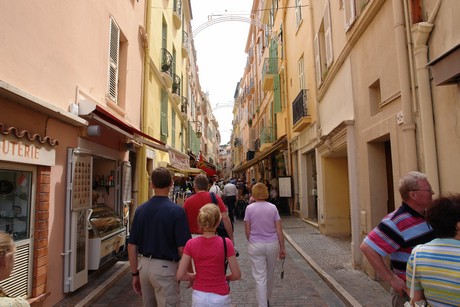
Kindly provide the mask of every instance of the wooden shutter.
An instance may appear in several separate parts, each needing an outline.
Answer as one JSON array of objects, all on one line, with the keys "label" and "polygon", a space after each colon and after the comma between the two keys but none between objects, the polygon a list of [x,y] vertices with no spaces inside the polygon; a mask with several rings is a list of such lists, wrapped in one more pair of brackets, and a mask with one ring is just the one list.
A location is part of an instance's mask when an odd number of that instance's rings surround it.
[{"label": "wooden shutter", "polygon": [[323,18],[324,24],[325,40],[326,62],[326,66],[328,67],[332,64],[333,60],[332,36],[331,22],[330,7],[329,0],[326,5]]},{"label": "wooden shutter", "polygon": [[111,16],[110,21],[110,30],[109,53],[109,87],[108,92],[110,100],[111,98],[115,102],[117,102],[118,86],[118,70],[119,54],[119,50],[120,30],[114,19]]},{"label": "wooden shutter", "polygon": [[341,0],[343,1],[343,5],[345,22],[345,29],[347,32],[356,19],[356,15],[355,0]]},{"label": "wooden shutter", "polygon": [[168,123],[167,119],[168,107],[168,102],[166,93],[162,90],[161,93],[161,136],[163,137],[167,137],[168,133]]},{"label": "wooden shutter", "polygon": [[318,33],[316,33],[314,40],[314,49],[315,63],[316,75],[317,87],[319,87],[322,81],[321,74],[322,76],[321,66],[321,62],[319,40]]},{"label": "wooden shutter", "polygon": [[280,75],[278,74],[277,73],[274,77],[274,112],[277,113],[281,112],[281,102],[280,83]]}]

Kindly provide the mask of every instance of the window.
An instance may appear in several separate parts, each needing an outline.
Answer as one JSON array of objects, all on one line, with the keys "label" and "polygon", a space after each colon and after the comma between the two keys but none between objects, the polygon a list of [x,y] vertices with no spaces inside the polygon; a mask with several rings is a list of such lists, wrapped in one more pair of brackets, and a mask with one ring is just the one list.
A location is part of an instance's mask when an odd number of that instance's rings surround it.
[{"label": "window", "polygon": [[315,62],[316,76],[317,86],[319,87],[326,77],[328,72],[329,67],[333,64],[332,35],[330,9],[329,1],[328,1],[324,10],[323,17],[320,27],[314,39],[314,50]]},{"label": "window", "polygon": [[168,113],[168,96],[164,90],[161,90],[161,125],[160,129],[161,131],[161,141],[165,142],[166,143],[167,142],[168,132],[168,117],[167,119]]},{"label": "window", "polygon": [[120,28],[113,17],[110,17],[109,61],[109,69],[108,98],[121,107],[124,107],[123,102],[123,97],[125,96],[126,86],[126,73],[127,61],[128,43],[126,38],[120,30]]},{"label": "window", "polygon": [[358,16],[363,12],[369,1],[370,0],[342,0],[341,4],[341,8],[343,8],[344,12],[345,30],[348,31],[354,23]]},{"label": "window", "polygon": [[162,48],[167,50],[167,25],[165,19],[163,19],[162,26]]},{"label": "window", "polygon": [[380,85],[380,81],[378,78],[369,88],[369,95],[370,111],[370,115],[373,116],[380,112],[381,94]]},{"label": "window", "polygon": [[303,56],[299,59],[298,64],[298,68],[299,86],[299,90],[305,89],[305,84],[304,67],[304,60]]},{"label": "window", "polygon": [[174,109],[172,109],[171,114],[171,120],[172,118],[171,127],[171,143],[174,148],[176,145],[176,113]]},{"label": "window", "polygon": [[296,19],[296,23],[297,27],[299,27],[302,20],[302,15],[301,11],[302,5],[301,0],[296,0],[295,11]]}]

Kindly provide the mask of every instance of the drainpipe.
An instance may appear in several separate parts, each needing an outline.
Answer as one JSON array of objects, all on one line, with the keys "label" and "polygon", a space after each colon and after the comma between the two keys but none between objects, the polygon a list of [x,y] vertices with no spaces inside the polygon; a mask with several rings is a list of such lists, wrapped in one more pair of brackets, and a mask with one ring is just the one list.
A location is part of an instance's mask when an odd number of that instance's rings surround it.
[{"label": "drainpipe", "polygon": [[409,57],[406,49],[407,45],[403,2],[400,0],[392,0],[393,6],[394,28],[397,52],[398,68],[401,90],[401,98],[403,122],[401,126],[404,146],[403,159],[401,166],[401,171],[403,174],[418,169],[417,162],[416,140],[415,129],[415,124],[413,120],[412,107],[412,98],[411,89],[410,70]]},{"label": "drainpipe", "polygon": [[[144,133],[148,134],[148,108],[149,86],[150,57],[149,39],[148,35],[150,31],[151,9],[151,0],[147,0],[145,4],[146,5],[145,22],[145,29],[140,28],[139,30],[142,37],[144,50],[144,60],[143,83],[142,118],[141,128]],[[138,155],[138,160],[136,172],[137,172],[139,180],[139,185],[138,189],[139,193],[138,197],[139,203],[146,201],[148,197],[149,174],[145,170],[147,169],[146,164],[147,162],[146,145],[143,145]]]},{"label": "drainpipe", "polygon": [[[424,170],[428,177],[433,190],[439,192],[439,181],[438,160],[436,148],[436,144],[435,129],[433,117],[433,105],[430,78],[427,65],[428,63],[428,48],[427,43],[434,25],[434,20],[439,10],[441,0],[438,0],[427,22],[421,22],[412,26],[413,49],[415,61],[416,77],[418,81],[420,125],[420,138],[421,142],[420,149],[424,154],[421,160]],[[409,13],[407,0],[405,0],[406,16]]]}]

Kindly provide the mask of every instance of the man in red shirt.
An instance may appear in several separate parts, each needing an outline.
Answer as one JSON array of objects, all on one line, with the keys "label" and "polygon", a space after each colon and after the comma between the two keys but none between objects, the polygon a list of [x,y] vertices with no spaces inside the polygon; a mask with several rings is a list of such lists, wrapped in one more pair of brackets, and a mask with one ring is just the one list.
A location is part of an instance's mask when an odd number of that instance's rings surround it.
[{"label": "man in red shirt", "polygon": [[[198,215],[200,208],[209,203],[213,203],[210,193],[207,191],[209,182],[206,175],[200,174],[195,177],[193,185],[194,186],[195,194],[187,198],[184,203],[183,207],[186,213],[188,221],[191,234],[202,234],[202,231],[199,226],[197,220]],[[231,223],[229,218],[227,209],[222,200],[217,194],[216,196],[217,202],[221,213],[223,222],[230,239],[234,242],[233,237],[233,231]]]}]

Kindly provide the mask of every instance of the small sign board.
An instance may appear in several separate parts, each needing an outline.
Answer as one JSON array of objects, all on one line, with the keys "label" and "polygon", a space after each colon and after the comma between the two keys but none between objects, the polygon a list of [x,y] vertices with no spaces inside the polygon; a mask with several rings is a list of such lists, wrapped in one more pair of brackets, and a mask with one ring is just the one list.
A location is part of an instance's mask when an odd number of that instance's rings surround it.
[{"label": "small sign board", "polygon": [[285,176],[287,177],[280,177],[278,178],[279,182],[279,197],[292,197],[292,190],[291,177],[289,176]]}]

